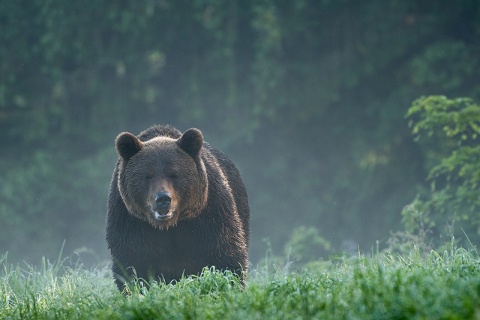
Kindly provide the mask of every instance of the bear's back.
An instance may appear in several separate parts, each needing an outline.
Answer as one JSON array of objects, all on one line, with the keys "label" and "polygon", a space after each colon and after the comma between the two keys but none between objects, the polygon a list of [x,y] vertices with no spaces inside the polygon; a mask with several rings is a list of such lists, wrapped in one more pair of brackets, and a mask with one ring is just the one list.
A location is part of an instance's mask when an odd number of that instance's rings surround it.
[{"label": "bear's back", "polygon": [[141,132],[138,136],[138,137],[141,141],[145,142],[152,139],[156,137],[169,137],[173,139],[178,139],[182,134],[179,130],[169,125],[155,125]]}]

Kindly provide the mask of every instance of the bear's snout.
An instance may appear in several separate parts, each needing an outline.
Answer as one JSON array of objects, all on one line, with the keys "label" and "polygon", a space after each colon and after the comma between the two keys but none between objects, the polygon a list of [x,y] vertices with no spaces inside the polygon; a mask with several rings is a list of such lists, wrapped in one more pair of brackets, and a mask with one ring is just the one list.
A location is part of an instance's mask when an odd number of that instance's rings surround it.
[{"label": "bear's snout", "polygon": [[152,208],[152,211],[154,219],[158,221],[164,221],[168,220],[173,217],[173,212],[171,211],[171,207],[172,199],[170,193],[165,191],[163,191],[155,194],[154,202],[155,202]]},{"label": "bear's snout", "polygon": [[165,209],[167,212],[169,208],[171,203],[171,197],[169,193],[167,192],[160,192],[155,195],[155,201],[156,207],[160,209],[159,211],[164,211]]}]

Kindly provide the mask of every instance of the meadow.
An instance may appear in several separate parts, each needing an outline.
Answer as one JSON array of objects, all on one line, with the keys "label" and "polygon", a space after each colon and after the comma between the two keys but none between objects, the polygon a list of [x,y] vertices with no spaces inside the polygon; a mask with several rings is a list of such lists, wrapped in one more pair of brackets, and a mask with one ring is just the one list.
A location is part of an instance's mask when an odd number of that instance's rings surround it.
[{"label": "meadow", "polygon": [[79,265],[73,265],[66,259],[51,263],[45,260],[38,267],[26,265],[9,266],[5,255],[0,261],[2,267],[0,283],[0,319],[480,319],[480,259],[476,250],[453,249],[442,252],[432,251],[426,255],[415,249],[407,254],[380,253],[369,257],[361,256],[336,258],[329,261],[317,262],[294,271],[277,266],[251,268],[247,285],[243,288],[232,274],[219,272],[214,269],[206,269],[201,276],[185,278],[175,284],[135,282],[127,295],[120,293],[114,285],[112,276],[108,268],[87,269]]}]

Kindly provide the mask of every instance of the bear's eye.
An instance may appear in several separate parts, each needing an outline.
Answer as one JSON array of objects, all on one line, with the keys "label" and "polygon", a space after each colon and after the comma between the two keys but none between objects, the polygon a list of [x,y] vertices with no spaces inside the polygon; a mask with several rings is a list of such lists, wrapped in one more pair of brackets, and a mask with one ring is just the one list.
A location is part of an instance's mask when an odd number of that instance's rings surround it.
[{"label": "bear's eye", "polygon": [[178,178],[178,174],[173,172],[172,172],[168,174],[168,178],[172,180],[174,180]]}]

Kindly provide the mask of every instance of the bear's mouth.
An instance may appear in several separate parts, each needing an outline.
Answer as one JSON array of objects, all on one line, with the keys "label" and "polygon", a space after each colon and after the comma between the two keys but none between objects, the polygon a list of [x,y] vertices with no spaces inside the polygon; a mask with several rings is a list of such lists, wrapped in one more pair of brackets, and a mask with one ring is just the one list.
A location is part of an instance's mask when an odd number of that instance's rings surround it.
[{"label": "bear's mouth", "polygon": [[156,211],[154,211],[153,214],[154,219],[161,222],[166,221],[172,218],[173,217],[173,213],[174,212],[170,211],[166,213],[160,213]]}]

